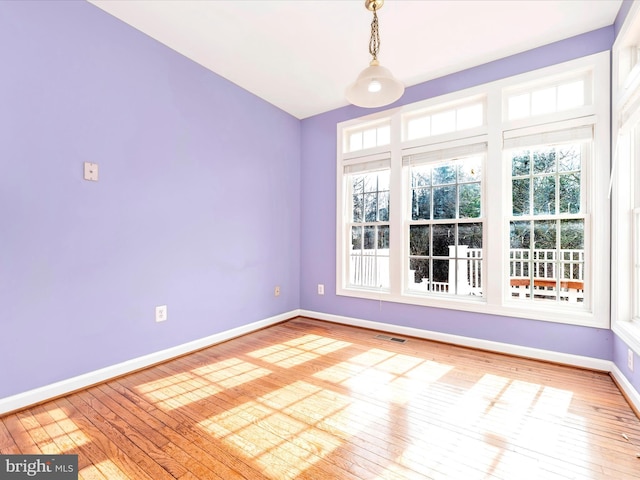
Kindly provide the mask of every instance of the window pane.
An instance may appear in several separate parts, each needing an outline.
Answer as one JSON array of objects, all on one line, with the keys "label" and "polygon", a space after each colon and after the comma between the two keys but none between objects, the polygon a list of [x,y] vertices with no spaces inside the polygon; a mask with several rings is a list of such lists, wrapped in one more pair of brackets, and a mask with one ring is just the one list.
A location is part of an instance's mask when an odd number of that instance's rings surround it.
[{"label": "window pane", "polygon": [[390,172],[389,170],[385,170],[376,173],[378,182],[377,186],[377,190],[380,191],[388,191],[390,186]]},{"label": "window pane", "polygon": [[512,182],[512,205],[513,215],[516,216],[526,215],[530,214],[530,178],[524,179],[514,179]]},{"label": "window pane", "polygon": [[353,222],[362,222],[363,214],[363,208],[364,200],[362,195],[353,195]]},{"label": "window pane", "polygon": [[429,115],[424,117],[412,119],[407,122],[407,139],[410,140],[425,137],[430,135],[430,131],[431,119]]},{"label": "window pane", "polygon": [[423,256],[428,256],[430,250],[429,245],[430,237],[429,239],[430,226],[426,225],[412,225],[410,228],[410,255]]},{"label": "window pane", "polygon": [[545,176],[543,177],[534,177],[533,181],[534,185],[534,215],[547,214],[556,214],[555,203],[555,176]]},{"label": "window pane", "polygon": [[352,227],[351,232],[352,232],[351,237],[351,248],[353,252],[361,252],[362,246],[362,227]]},{"label": "window pane", "polygon": [[433,259],[433,266],[432,291],[441,292],[447,293],[449,289],[449,260],[445,260]]},{"label": "window pane", "polygon": [[534,174],[547,173],[552,173],[556,171],[556,152],[554,148],[549,148],[547,149],[541,149],[534,151],[533,157],[534,167]]},{"label": "window pane", "polygon": [[447,133],[455,131],[456,123],[456,119],[455,110],[451,110],[443,112],[432,115],[431,120],[431,135],[435,135]]},{"label": "window pane", "polygon": [[530,175],[530,150],[525,150],[520,152],[514,153],[512,160],[512,175],[515,176]]},{"label": "window pane", "polygon": [[363,175],[354,175],[352,178],[352,185],[353,193],[356,194],[360,194],[364,192],[364,186],[365,176]]},{"label": "window pane", "polygon": [[534,221],[534,247],[536,250],[545,249],[556,249],[556,221],[552,220],[546,221]]},{"label": "window pane", "polygon": [[377,219],[377,193],[369,193],[364,195],[364,202],[365,222],[375,222]]},{"label": "window pane", "polygon": [[532,92],[531,102],[532,106],[532,115],[537,115],[556,111],[556,87],[552,87]]},{"label": "window pane", "polygon": [[459,218],[478,218],[481,214],[481,192],[480,183],[473,183],[469,184],[463,184],[459,186]]},{"label": "window pane", "polygon": [[385,192],[380,192],[378,195],[378,221],[389,221],[389,192],[387,191]]},{"label": "window pane", "polygon": [[412,167],[411,171],[412,179],[412,186],[414,187],[431,185],[431,167],[425,166],[418,166],[416,167]]},{"label": "window pane", "polygon": [[520,95],[512,96],[508,99],[508,119],[515,119],[527,117],[530,115],[530,97],[528,93]]},{"label": "window pane", "polygon": [[355,132],[350,135],[349,140],[349,150],[350,152],[357,151],[362,149],[362,132]]},{"label": "window pane", "polygon": [[449,257],[449,246],[455,245],[455,225],[451,224],[443,224],[439,225],[433,225],[432,236],[433,234],[433,256],[440,256]]},{"label": "window pane", "polygon": [[364,229],[364,243],[363,241],[364,250],[374,250],[376,246],[376,226],[365,226]]},{"label": "window pane", "polygon": [[[389,226],[378,226],[378,250],[389,250]],[[388,254],[388,252],[379,252],[381,253]]]},{"label": "window pane", "polygon": [[475,156],[466,158],[458,164],[458,182],[464,182],[479,181],[481,178],[482,156]]},{"label": "window pane", "polygon": [[457,130],[461,130],[481,126],[483,123],[483,104],[478,104],[467,107],[459,108],[457,111]]},{"label": "window pane", "polygon": [[376,192],[378,189],[378,173],[369,173],[364,175],[363,174],[364,184],[364,192]]},{"label": "window pane", "polygon": [[569,171],[577,171],[581,170],[581,162],[580,147],[577,145],[572,145],[570,146],[566,146],[559,148],[557,153],[558,159],[558,168],[560,172]]},{"label": "window pane", "polygon": [[456,218],[456,187],[453,185],[450,186],[440,187],[433,187],[433,201],[434,205],[433,210],[433,215],[434,219],[451,219]]},{"label": "window pane", "polygon": [[462,223],[458,225],[458,245],[465,245],[473,249],[478,249],[482,248],[482,223]]},{"label": "window pane", "polygon": [[408,286],[410,290],[418,290],[428,292],[429,290],[430,266],[430,261],[426,259],[409,259],[409,284]]},{"label": "window pane", "polygon": [[580,219],[576,219],[574,220],[561,220],[560,224],[561,232],[561,249],[576,250],[584,250],[584,220]]},{"label": "window pane", "polygon": [[367,149],[368,148],[372,148],[376,146],[377,142],[376,129],[370,129],[363,132],[363,148]]},{"label": "window pane", "polygon": [[413,189],[412,198],[412,220],[427,219],[431,219],[431,188],[423,188]]},{"label": "window pane", "polygon": [[510,224],[510,249],[530,249],[531,227],[531,223],[527,221],[511,221]]},{"label": "window pane", "polygon": [[558,86],[558,110],[564,110],[577,107],[584,105],[584,80],[574,82]]},{"label": "window pane", "polygon": [[561,213],[579,213],[581,204],[580,197],[580,173],[570,173],[572,174],[560,175],[559,180],[560,212]]},{"label": "window pane", "polygon": [[377,130],[377,144],[378,146],[391,144],[390,143],[390,127],[391,126],[388,125],[380,127]]},{"label": "window pane", "polygon": [[456,164],[452,163],[447,163],[447,164],[433,168],[433,185],[451,184],[456,182]]}]

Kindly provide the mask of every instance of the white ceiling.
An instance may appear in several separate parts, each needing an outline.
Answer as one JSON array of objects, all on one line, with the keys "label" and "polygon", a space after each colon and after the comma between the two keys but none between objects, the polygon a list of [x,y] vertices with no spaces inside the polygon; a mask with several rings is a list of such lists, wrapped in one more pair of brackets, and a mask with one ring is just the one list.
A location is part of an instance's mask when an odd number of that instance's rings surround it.
[{"label": "white ceiling", "polygon": [[[363,0],[140,0],[134,1],[88,0],[95,5],[189,58],[300,119],[346,105],[344,90],[370,61],[368,50],[372,13],[365,9]],[[387,0],[378,13],[381,43],[379,59],[399,79],[408,86],[612,24],[623,0]]]}]

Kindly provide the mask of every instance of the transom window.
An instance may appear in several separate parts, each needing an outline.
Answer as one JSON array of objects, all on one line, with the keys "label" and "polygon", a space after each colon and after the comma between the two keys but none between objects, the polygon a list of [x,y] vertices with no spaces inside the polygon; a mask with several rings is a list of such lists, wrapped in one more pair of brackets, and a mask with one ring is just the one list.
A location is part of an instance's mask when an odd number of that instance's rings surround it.
[{"label": "transom window", "polygon": [[507,95],[506,100],[507,119],[512,120],[565,111],[589,104],[587,94],[590,90],[588,84],[589,77],[584,75],[578,78],[573,78],[541,87],[535,86],[524,91],[518,91]]},{"label": "transom window", "polygon": [[473,99],[462,104],[445,108],[429,109],[408,114],[404,117],[405,131],[404,140],[411,140],[457,132],[479,127],[485,124],[485,104],[484,99]]},{"label": "transom window", "polygon": [[390,144],[390,126],[388,122],[380,124],[367,126],[356,128],[346,132],[343,150],[345,153],[352,152],[356,152]]}]

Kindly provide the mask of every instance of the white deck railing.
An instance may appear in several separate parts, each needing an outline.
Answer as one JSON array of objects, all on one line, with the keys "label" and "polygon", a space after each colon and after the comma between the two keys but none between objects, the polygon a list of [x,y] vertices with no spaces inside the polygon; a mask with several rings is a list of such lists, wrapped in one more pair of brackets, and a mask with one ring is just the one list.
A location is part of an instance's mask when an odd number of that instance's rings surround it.
[{"label": "white deck railing", "polygon": [[[558,299],[571,302],[581,302],[584,298],[584,250],[568,249],[560,250],[560,258],[557,257],[558,250],[548,249],[531,250],[527,249],[511,249],[509,261],[510,269],[510,286],[512,298]],[[448,282],[432,281],[427,277],[416,280],[416,271],[409,271],[408,290],[417,292],[430,293],[435,292],[462,295],[483,295],[482,273],[482,249],[470,248],[466,246],[458,246],[456,259],[456,247],[450,246],[449,252]],[[377,257],[372,249],[370,254],[351,256],[350,275],[351,285],[388,288],[389,270],[389,249],[377,251]]]}]

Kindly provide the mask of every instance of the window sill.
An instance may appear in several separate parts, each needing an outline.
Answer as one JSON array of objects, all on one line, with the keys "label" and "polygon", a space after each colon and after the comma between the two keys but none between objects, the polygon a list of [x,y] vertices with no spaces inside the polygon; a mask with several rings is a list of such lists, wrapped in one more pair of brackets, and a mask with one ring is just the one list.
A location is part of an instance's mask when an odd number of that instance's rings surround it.
[{"label": "window sill", "polygon": [[618,321],[613,323],[612,329],[615,334],[630,348],[633,350],[636,355],[640,355],[640,327],[638,324],[631,321]]},{"label": "window sill", "polygon": [[[609,329],[609,318],[597,319],[593,312],[576,309],[562,305],[546,305],[541,302],[533,302],[519,305],[506,301],[500,304],[488,302],[485,297],[464,297],[452,298],[444,295],[440,296],[425,296],[408,293],[400,295],[394,295],[387,291],[373,290],[364,290],[352,288],[340,288],[336,290],[337,295],[371,300],[397,303],[452,310],[471,312],[509,317],[519,319],[526,319],[596,328]],[[640,349],[640,333],[638,333],[638,346]]]}]

